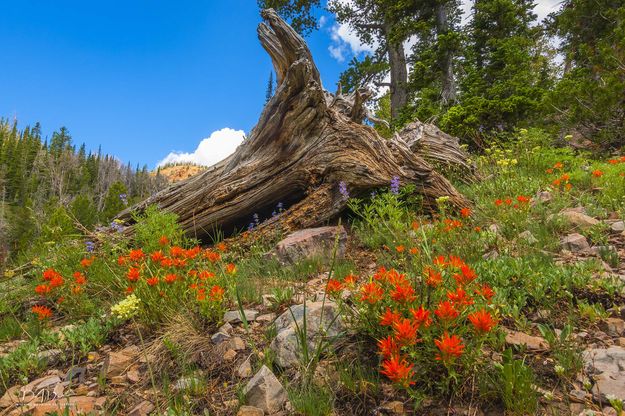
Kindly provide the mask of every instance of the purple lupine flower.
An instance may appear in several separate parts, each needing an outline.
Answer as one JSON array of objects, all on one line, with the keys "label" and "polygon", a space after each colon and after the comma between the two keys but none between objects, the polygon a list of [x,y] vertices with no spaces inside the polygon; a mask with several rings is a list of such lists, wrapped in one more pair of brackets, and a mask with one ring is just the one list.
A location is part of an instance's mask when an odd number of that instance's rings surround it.
[{"label": "purple lupine flower", "polygon": [[371,192],[370,195],[371,198],[375,198],[377,196],[377,192],[375,190]]},{"label": "purple lupine flower", "polygon": [[253,221],[255,225],[259,225],[260,224],[259,215],[256,213],[254,213],[253,216]]},{"label": "purple lupine flower", "polygon": [[400,184],[400,180],[398,176],[393,176],[393,177],[390,184],[390,192],[396,195],[399,194]]},{"label": "purple lupine flower", "polygon": [[284,208],[283,205],[282,201],[281,203],[280,201],[277,205],[277,208],[278,212],[282,212]]},{"label": "purple lupine flower", "polygon": [[111,229],[112,229],[117,232],[120,233],[124,230],[124,227],[120,224],[114,221],[110,224]]},{"label": "purple lupine flower", "polygon": [[346,183],[344,181],[340,181],[338,185],[339,191],[340,194],[345,198],[349,198],[349,191],[348,191]]},{"label": "purple lupine flower", "polygon": [[86,247],[87,252],[93,252],[95,248],[95,243],[91,241],[86,241],[85,245]]},{"label": "purple lupine flower", "polygon": [[252,231],[254,229],[255,225],[252,221],[248,226],[248,231]]},{"label": "purple lupine flower", "polygon": [[119,199],[121,200],[124,205],[128,205],[127,194],[124,193],[119,195]]}]

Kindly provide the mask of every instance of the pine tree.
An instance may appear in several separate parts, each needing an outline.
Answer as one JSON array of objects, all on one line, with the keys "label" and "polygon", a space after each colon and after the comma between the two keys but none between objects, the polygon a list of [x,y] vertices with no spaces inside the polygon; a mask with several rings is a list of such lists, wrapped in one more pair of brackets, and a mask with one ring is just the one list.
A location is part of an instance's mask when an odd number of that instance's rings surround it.
[{"label": "pine tree", "polygon": [[548,87],[537,68],[537,63],[540,59],[540,51],[538,47],[541,35],[541,27],[533,25],[537,16],[533,13],[534,3],[526,0],[477,0],[474,6],[474,15],[469,27],[468,41],[466,47],[466,76],[462,82],[459,104],[450,108],[441,121],[442,128],[449,132],[478,141],[495,132],[510,130],[519,124],[531,119],[537,115],[544,93]]},{"label": "pine tree", "polygon": [[265,104],[267,104],[273,96],[274,94],[274,84],[273,71],[271,71],[269,76],[265,97]]},{"label": "pine tree", "polygon": [[625,58],[625,0],[565,0],[562,5],[560,11],[552,15],[549,26],[552,33],[561,38],[560,51],[565,56],[564,75],[546,101],[547,108],[555,122],[562,122],[565,128],[574,128],[583,135],[605,145],[618,147],[625,145]]}]

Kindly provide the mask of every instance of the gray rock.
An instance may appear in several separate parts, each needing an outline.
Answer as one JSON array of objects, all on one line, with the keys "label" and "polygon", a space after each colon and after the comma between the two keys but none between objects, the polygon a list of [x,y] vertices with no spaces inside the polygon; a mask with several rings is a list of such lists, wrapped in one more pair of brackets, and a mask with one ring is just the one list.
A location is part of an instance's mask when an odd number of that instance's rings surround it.
[{"label": "gray rock", "polygon": [[617,222],[613,222],[610,226],[611,231],[615,233],[621,233],[625,231],[625,222],[623,221],[615,221]]},{"label": "gray rock", "polygon": [[230,339],[232,337],[226,333],[220,331],[218,332],[217,332],[211,336],[211,341],[215,344],[220,344]]},{"label": "gray rock", "polygon": [[291,307],[276,319],[275,324],[277,335],[269,346],[276,355],[276,363],[283,367],[291,367],[300,362],[302,348],[299,344],[298,332],[303,330],[305,319],[307,332],[306,337],[310,352],[319,344],[319,337],[324,337],[330,341],[334,340],[344,332],[344,326],[336,304],[328,301],[324,302],[318,301],[304,304]]},{"label": "gray rock", "polygon": [[237,375],[242,378],[247,378],[252,376],[251,356],[250,356],[238,367],[237,371]]},{"label": "gray rock", "polygon": [[310,228],[294,232],[278,243],[275,248],[274,252],[280,262],[292,264],[304,259],[318,256],[327,257],[331,257],[334,247],[336,238],[338,234],[337,258],[344,258],[347,239],[347,235],[345,229],[341,226],[327,226],[329,227]]},{"label": "gray rock", "polygon": [[[242,322],[241,318],[241,314],[239,310],[234,310],[228,311],[224,314],[224,319],[223,317],[224,322],[232,324],[240,323]],[[245,318],[248,322],[254,321],[259,314],[259,312],[255,310],[249,310],[245,309],[243,311]]]},{"label": "gray rock", "polygon": [[49,365],[53,365],[59,362],[63,356],[63,352],[59,349],[48,349],[50,350],[45,350],[38,353],[37,356],[38,359],[44,361]]},{"label": "gray rock", "polygon": [[578,227],[581,229],[587,229],[599,224],[599,220],[589,216],[577,209],[566,209],[560,212],[560,216],[567,220],[569,223]]},{"label": "gray rock", "polygon": [[605,320],[606,332],[610,335],[614,337],[618,337],[624,335],[625,335],[625,322],[623,319],[610,317]]},{"label": "gray rock", "polygon": [[518,238],[523,240],[530,245],[538,242],[538,239],[528,230],[526,230],[518,235]]},{"label": "gray rock", "polygon": [[551,192],[547,191],[539,191],[536,195],[534,199],[535,201],[539,201],[543,203],[547,203],[551,201],[552,200],[552,196]]},{"label": "gray rock", "polygon": [[617,346],[612,346],[608,348],[597,348],[585,350],[582,355],[586,372],[593,377],[595,383],[592,389],[592,393],[595,400],[600,401],[606,401],[608,396],[612,395],[620,400],[625,400],[625,348]]},{"label": "gray rock", "polygon": [[582,235],[578,233],[574,233],[566,236],[561,240],[561,247],[572,252],[584,252],[590,250],[590,246],[586,238]]},{"label": "gray rock", "polygon": [[252,406],[260,409],[269,414],[274,413],[282,409],[286,403],[288,397],[285,389],[277,378],[264,364],[255,376],[251,379],[245,387],[243,392],[247,403]]}]

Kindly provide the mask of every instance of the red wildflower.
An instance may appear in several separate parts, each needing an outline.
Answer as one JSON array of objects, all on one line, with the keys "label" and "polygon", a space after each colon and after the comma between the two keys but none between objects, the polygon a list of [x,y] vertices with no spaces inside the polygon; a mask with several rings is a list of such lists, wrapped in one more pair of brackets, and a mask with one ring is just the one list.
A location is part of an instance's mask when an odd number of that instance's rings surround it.
[{"label": "red wildflower", "polygon": [[450,255],[449,258],[448,264],[450,267],[458,269],[466,266],[466,264],[460,257],[452,255]]},{"label": "red wildflower", "polygon": [[458,317],[459,313],[454,306],[452,302],[448,301],[444,301],[439,303],[437,308],[434,313],[437,315],[440,320],[445,321],[450,321]]},{"label": "red wildflower", "polygon": [[504,200],[505,204],[507,205],[511,205],[512,203],[512,199],[508,198]]},{"label": "red wildflower", "polygon": [[401,284],[396,284],[390,294],[392,299],[398,302],[409,302],[415,299],[415,292],[408,282],[405,282]]},{"label": "red wildflower", "polygon": [[178,276],[177,275],[172,273],[173,274],[170,274],[166,275],[164,279],[166,283],[171,284],[178,280]]},{"label": "red wildflower", "polygon": [[420,225],[417,221],[413,221],[411,224],[411,227],[413,231],[417,231],[419,229]]},{"label": "red wildflower", "polygon": [[467,284],[476,279],[477,275],[475,271],[469,266],[465,264],[460,267],[461,273],[454,274],[453,277],[459,285]]},{"label": "red wildflower", "polygon": [[559,162],[556,162],[554,165],[554,169],[562,169],[564,167],[563,163]]},{"label": "red wildflower", "polygon": [[204,253],[204,257],[210,261],[211,263],[215,263],[216,261],[220,260],[220,254],[216,252],[210,250],[206,250]]},{"label": "red wildflower", "polygon": [[74,285],[71,290],[72,294],[80,294],[78,293],[82,292],[82,287],[78,285]]},{"label": "red wildflower", "polygon": [[501,206],[503,203],[504,202],[500,199],[496,199],[494,203],[495,203],[496,206]]},{"label": "red wildflower", "polygon": [[342,290],[342,286],[341,282],[335,279],[329,279],[326,285],[326,292],[329,294],[337,294]]},{"label": "red wildflower", "polygon": [[385,358],[389,358],[395,356],[399,353],[399,348],[393,337],[389,335],[385,338],[378,341],[378,346],[380,355],[381,355]]},{"label": "red wildflower", "polygon": [[476,293],[482,296],[488,300],[490,300],[494,295],[495,294],[493,290],[487,285],[483,285],[480,289],[476,289]]},{"label": "red wildflower", "polygon": [[395,247],[395,250],[399,253],[401,253],[405,251],[405,247],[403,245],[399,245]]},{"label": "red wildflower", "polygon": [[44,295],[50,293],[51,289],[50,286],[43,284],[36,286],[35,291],[36,293],[40,295]]},{"label": "red wildflower", "polygon": [[406,360],[396,355],[387,360],[383,361],[381,373],[387,376],[392,382],[406,386],[414,384],[412,380],[414,374],[413,369],[413,365],[409,364]]},{"label": "red wildflower", "polygon": [[181,247],[178,246],[174,246],[170,248],[170,255],[173,257],[183,257],[185,254],[185,250]]},{"label": "red wildflower", "polygon": [[89,258],[83,258],[80,263],[83,268],[87,268],[92,265],[92,264],[95,259],[95,257],[91,257]]},{"label": "red wildflower", "polygon": [[415,344],[418,340],[417,335],[418,326],[414,324],[411,320],[405,318],[397,321],[393,323],[394,334],[397,342],[401,345],[411,345]]},{"label": "red wildflower", "polygon": [[410,254],[415,255],[419,253],[419,249],[415,247],[414,247],[410,249]]},{"label": "red wildflower", "polygon": [[214,285],[211,289],[209,294],[212,301],[221,301],[223,298],[225,293],[225,289],[217,285]]},{"label": "red wildflower", "polygon": [[446,260],[445,256],[440,255],[435,258],[434,257],[433,263],[436,265],[443,267],[446,265]]},{"label": "red wildflower", "polygon": [[466,207],[465,207],[460,210],[460,212],[461,216],[465,218],[466,218],[470,217],[472,212],[470,208]]},{"label": "red wildflower", "polygon": [[52,311],[49,307],[41,305],[36,305],[31,308],[32,312],[36,314],[39,320],[43,320],[51,317],[52,315]]},{"label": "red wildflower", "polygon": [[377,302],[381,299],[384,294],[384,290],[380,287],[374,282],[369,283],[364,285],[361,289],[361,301],[365,301],[373,304]]},{"label": "red wildflower", "polygon": [[202,280],[206,280],[215,277],[215,274],[209,271],[201,271],[198,276],[199,279]]},{"label": "red wildflower", "polygon": [[146,282],[148,285],[149,286],[154,286],[158,284],[159,282],[159,278],[157,277],[154,277],[147,279]]},{"label": "red wildflower", "polygon": [[546,173],[551,174],[553,173],[553,169],[552,168],[548,168],[547,170],[546,168]]},{"label": "red wildflower", "polygon": [[427,276],[426,284],[433,287],[436,287],[442,283],[442,274],[430,268],[426,268],[426,272]]},{"label": "red wildflower", "polygon": [[165,258],[160,261],[161,268],[162,267],[167,268],[172,267],[174,263],[173,259],[167,258]]},{"label": "red wildflower", "polygon": [[58,274],[51,279],[49,284],[51,288],[59,287],[63,285],[64,284],[64,280],[60,274]]},{"label": "red wildflower", "polygon": [[446,332],[441,338],[434,341],[439,350],[440,350],[440,354],[436,354],[436,360],[441,360],[447,362],[461,356],[464,350],[464,346],[461,339],[456,335],[448,336],[450,335]]},{"label": "red wildflower", "polygon": [[462,287],[458,287],[455,292],[447,292],[447,297],[454,305],[463,306],[471,305],[475,302],[468,296],[466,292]]},{"label": "red wildflower", "polygon": [[169,243],[169,238],[168,240],[167,236],[164,235],[159,238],[159,245],[164,246],[168,245]]},{"label": "red wildflower", "polygon": [[84,274],[78,271],[76,271],[73,275],[74,279],[76,284],[81,285],[86,283],[86,278]]},{"label": "red wildflower", "polygon": [[235,264],[231,263],[229,263],[226,267],[226,272],[230,274],[234,274],[236,272],[236,268]]},{"label": "red wildflower", "polygon": [[385,326],[393,326],[395,322],[397,322],[401,319],[401,315],[400,313],[395,311],[391,311],[387,306],[387,308],[385,312],[381,317],[379,323],[380,325]]},{"label": "red wildflower", "polygon": [[222,251],[220,252],[225,252],[227,249],[227,247],[225,243],[221,242],[216,245],[217,250]]},{"label": "red wildflower", "polygon": [[343,282],[346,286],[353,287],[356,283],[358,279],[358,277],[357,276],[351,273],[350,274],[346,276],[343,280]]},{"label": "red wildflower", "polygon": [[615,159],[612,159],[608,160],[608,163],[611,164],[618,164],[619,162],[619,160]]},{"label": "red wildflower", "polygon": [[124,265],[126,264],[126,260],[128,260],[123,256],[119,256],[117,260],[118,265]]},{"label": "red wildflower", "polygon": [[604,173],[600,170],[597,169],[592,172],[592,176],[595,177],[601,177]]},{"label": "red wildflower", "polygon": [[153,262],[161,262],[165,257],[162,251],[160,250],[153,252],[150,257]]},{"label": "red wildflower", "polygon": [[490,313],[482,309],[468,315],[468,319],[473,325],[475,329],[478,333],[485,333],[490,331],[496,324]]},{"label": "red wildflower", "polygon": [[54,277],[59,276],[59,273],[54,270],[55,269],[49,268],[43,272],[43,279],[49,281],[53,279]]},{"label": "red wildflower", "polygon": [[523,203],[523,204],[531,202],[530,201],[530,197],[525,196],[523,195],[519,195],[518,197],[517,195],[517,200],[519,203]]},{"label": "red wildflower", "polygon": [[129,254],[129,256],[130,260],[134,261],[138,261],[142,260],[145,256],[145,255],[142,249],[140,247],[139,249],[131,250]]},{"label": "red wildflower", "polygon": [[132,267],[128,270],[127,275],[127,277],[129,281],[135,282],[139,280],[140,274],[140,270],[137,268]]},{"label": "red wildflower", "polygon": [[420,306],[419,309],[410,309],[414,321],[419,329],[422,325],[428,327],[432,321],[430,317],[430,312],[422,306]]}]

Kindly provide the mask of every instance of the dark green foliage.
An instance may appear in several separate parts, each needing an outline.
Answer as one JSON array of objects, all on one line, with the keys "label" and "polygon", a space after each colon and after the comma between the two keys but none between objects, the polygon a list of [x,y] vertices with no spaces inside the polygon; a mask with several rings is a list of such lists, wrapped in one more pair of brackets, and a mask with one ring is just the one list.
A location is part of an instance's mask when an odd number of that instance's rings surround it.
[{"label": "dark green foliage", "polygon": [[317,20],[313,13],[316,8],[320,7],[320,0],[257,0],[260,10],[264,9],[273,8],[290,23],[293,28],[301,34],[305,35],[317,28],[318,24]]},{"label": "dark green foliage", "polygon": [[547,110],[552,116],[553,121],[560,123],[566,128],[575,128],[586,137],[608,146],[625,146],[625,0],[566,0],[562,6],[561,11],[551,16],[549,27],[553,33],[563,39],[560,52],[564,55],[564,75],[556,87],[548,96],[546,103]]},{"label": "dark green foliage", "polygon": [[475,3],[473,19],[469,27],[468,41],[466,46],[465,69],[466,75],[461,83],[461,93],[458,105],[451,107],[441,120],[441,127],[445,130],[458,135],[476,140],[497,131],[509,131],[514,127],[533,119],[537,114],[544,94],[548,86],[541,75],[539,42],[541,34],[540,26],[532,26],[536,18],[532,11],[534,4],[528,1],[508,0],[482,0]]},{"label": "dark green foliage", "polygon": [[127,194],[127,190],[125,185],[120,181],[118,181],[113,183],[109,189],[104,202],[104,206],[102,212],[102,217],[105,221],[109,221],[113,219],[116,214],[123,210],[126,206]]}]

